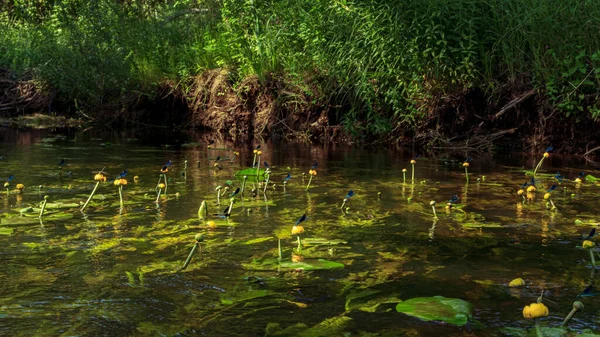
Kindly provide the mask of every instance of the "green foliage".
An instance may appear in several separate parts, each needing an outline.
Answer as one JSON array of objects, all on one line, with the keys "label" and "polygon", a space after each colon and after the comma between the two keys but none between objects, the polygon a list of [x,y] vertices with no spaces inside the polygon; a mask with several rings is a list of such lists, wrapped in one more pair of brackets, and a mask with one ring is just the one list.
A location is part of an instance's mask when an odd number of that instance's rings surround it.
[{"label": "green foliage", "polygon": [[304,89],[312,103],[338,107],[336,119],[355,135],[386,133],[398,125],[412,125],[423,120],[437,101],[448,95],[477,86],[491,92],[504,85],[530,85],[546,96],[552,107],[568,116],[584,113],[593,118],[600,118],[598,102],[600,83],[600,4],[593,1],[553,5],[541,0],[430,0],[401,2],[348,0],[331,1],[211,0],[166,2],[157,0],[120,2],[103,0],[89,4],[80,0],[50,1],[13,0],[3,3],[0,18],[0,66],[23,72],[30,71],[57,90],[57,99],[75,104],[79,109],[89,110],[110,102],[126,102],[132,93],[154,95],[163,83],[179,83],[210,68],[227,68],[236,82],[255,74],[266,84],[273,75],[285,77]]}]

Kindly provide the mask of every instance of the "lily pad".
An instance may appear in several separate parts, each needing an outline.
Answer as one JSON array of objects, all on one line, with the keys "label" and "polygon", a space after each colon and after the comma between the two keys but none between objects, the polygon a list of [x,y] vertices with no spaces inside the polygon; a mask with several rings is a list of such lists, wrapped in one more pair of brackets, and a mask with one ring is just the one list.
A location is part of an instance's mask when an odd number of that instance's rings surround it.
[{"label": "lily pad", "polygon": [[585,179],[586,182],[595,182],[599,180],[600,178],[597,178],[593,176],[588,174],[589,175],[586,175],[584,179]]},{"label": "lily pad", "polygon": [[[249,168],[236,172],[235,176],[236,175],[238,177],[249,176],[247,177],[253,176],[257,176],[257,169],[253,168]],[[258,171],[258,176],[264,176],[266,170],[260,169]]]},{"label": "lily pad", "polygon": [[413,298],[400,303],[396,307],[397,311],[420,319],[424,321],[440,321],[459,326],[465,325],[472,317],[472,307],[470,303],[459,299],[449,298],[441,296],[435,296],[433,297],[427,297]]},{"label": "lily pad", "polygon": [[13,233],[13,229],[11,228],[0,228],[0,235],[11,235]]},{"label": "lily pad", "polygon": [[256,260],[251,263],[245,265],[248,269],[261,270],[274,270],[282,268],[285,269],[301,269],[306,271],[325,270],[340,269],[344,268],[344,264],[336,262],[323,259],[307,259],[301,262],[283,261],[280,264],[277,258],[271,258],[260,261]]}]

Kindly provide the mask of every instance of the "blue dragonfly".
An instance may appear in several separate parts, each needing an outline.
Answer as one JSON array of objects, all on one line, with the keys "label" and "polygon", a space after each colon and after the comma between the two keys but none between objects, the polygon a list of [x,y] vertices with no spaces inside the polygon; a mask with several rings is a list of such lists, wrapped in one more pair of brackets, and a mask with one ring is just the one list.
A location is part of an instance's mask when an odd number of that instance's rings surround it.
[{"label": "blue dragonfly", "polygon": [[555,149],[551,146],[548,146],[545,151],[546,152],[550,152],[554,150]]},{"label": "blue dragonfly", "polygon": [[448,202],[453,204],[459,201],[460,197],[459,199],[458,195],[453,195],[448,201]]},{"label": "blue dragonfly", "polygon": [[270,167],[266,161],[263,162],[265,163],[263,163],[265,167],[265,168],[269,169]]},{"label": "blue dragonfly", "polygon": [[349,190],[343,201],[342,205],[341,206],[342,210],[349,199],[355,195],[355,192],[353,190]]},{"label": "blue dragonfly", "polygon": [[286,177],[283,179],[285,183],[286,182],[289,181],[292,177],[292,176],[289,172]]},{"label": "blue dragonfly", "polygon": [[234,192],[230,194],[230,198],[234,197],[238,194],[240,193],[241,189],[238,187]]},{"label": "blue dragonfly", "polygon": [[581,171],[583,172],[580,172],[575,180],[575,182],[581,182],[584,176],[585,176],[585,172]]},{"label": "blue dragonfly", "polygon": [[217,214],[217,218],[218,217],[222,219],[225,219],[229,217],[230,216],[229,209],[231,207],[227,206],[223,211],[222,213]]},{"label": "blue dragonfly", "polygon": [[172,162],[170,159],[163,167],[161,170],[162,173],[164,173],[168,172],[168,168],[172,163]]},{"label": "blue dragonfly", "polygon": [[558,186],[559,185],[553,184],[550,189],[547,190],[547,192],[551,192],[555,190]]},{"label": "blue dragonfly", "polygon": [[296,222],[295,225],[298,225],[303,222],[308,218],[306,215],[307,214],[303,214]]},{"label": "blue dragonfly", "polygon": [[555,176],[553,177],[560,183],[562,183],[563,179],[564,181],[564,176],[561,175],[560,172],[557,172]]},{"label": "blue dragonfly", "polygon": [[582,239],[586,240],[589,240],[593,238],[596,233],[596,228],[594,228],[596,227],[592,228],[587,236]]},{"label": "blue dragonfly", "polygon": [[312,164],[311,169],[313,169],[313,170],[317,168],[318,166],[318,162],[314,162],[316,163]]},{"label": "blue dragonfly", "polygon": [[118,179],[122,179],[123,178],[127,175],[128,171],[126,168],[125,170],[120,173],[118,177]]},{"label": "blue dragonfly", "polygon": [[7,178],[6,182],[8,183],[13,180],[15,176],[14,175],[11,175]]},{"label": "blue dragonfly", "polygon": [[62,167],[65,163],[65,159],[62,159],[59,163],[59,165],[58,163],[59,168],[63,168]]},{"label": "blue dragonfly", "polygon": [[592,283],[584,289],[582,293],[579,294],[575,297],[579,298],[588,297],[592,297],[600,295],[600,292],[596,292]]},{"label": "blue dragonfly", "polygon": [[468,163],[472,161],[472,157],[467,157],[464,161],[464,163]]}]

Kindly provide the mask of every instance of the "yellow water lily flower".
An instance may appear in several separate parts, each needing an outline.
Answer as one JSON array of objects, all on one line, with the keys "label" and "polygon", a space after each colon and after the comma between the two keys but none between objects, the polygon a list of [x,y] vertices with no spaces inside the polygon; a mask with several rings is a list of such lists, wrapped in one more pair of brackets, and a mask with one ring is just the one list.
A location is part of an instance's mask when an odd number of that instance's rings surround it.
[{"label": "yellow water lily flower", "polygon": [[543,198],[546,200],[550,199],[551,194],[548,192],[546,193],[545,193]]},{"label": "yellow water lily flower", "polygon": [[412,159],[410,162],[410,164],[416,164],[416,160]]},{"label": "yellow water lily flower", "polygon": [[311,169],[310,171],[309,169],[309,174],[313,176],[316,176],[317,175],[317,171],[313,169]]},{"label": "yellow water lily flower", "polygon": [[163,183],[159,183],[158,186],[159,189],[164,189],[166,185]]},{"label": "yellow water lily flower", "polygon": [[527,188],[527,192],[535,192],[536,190],[535,186],[530,186]]},{"label": "yellow water lily flower", "polygon": [[402,172],[407,172],[407,170],[408,169],[404,168],[403,167]]},{"label": "yellow water lily flower", "polygon": [[17,184],[16,187],[17,190],[21,191],[26,187],[22,184]]},{"label": "yellow water lily flower", "polygon": [[542,303],[533,303],[528,306],[525,306],[523,310],[523,317],[527,319],[537,318],[542,317],[548,316],[549,315],[549,311],[547,307]]},{"label": "yellow water lily flower", "polygon": [[525,281],[521,278],[516,278],[511,281],[508,286],[511,287],[524,287],[526,285]]},{"label": "yellow water lily flower", "polygon": [[298,235],[303,233],[304,231],[304,230],[303,226],[299,225],[294,225],[292,229],[292,235]]},{"label": "yellow water lily flower", "polygon": [[521,196],[526,192],[522,189],[521,189],[520,190],[519,189],[517,193],[520,197]]},{"label": "yellow water lily flower", "polygon": [[106,181],[106,177],[101,173],[99,173],[95,175],[94,178],[95,181]]},{"label": "yellow water lily flower", "polygon": [[585,240],[584,242],[583,240],[582,247],[585,249],[589,249],[595,247],[595,243],[593,241],[589,240]]},{"label": "yellow water lily flower", "polygon": [[549,153],[547,152],[546,151],[543,155],[544,158],[548,158],[549,157]]},{"label": "yellow water lily flower", "polygon": [[463,167],[469,167],[470,166],[469,162],[464,162],[463,165]]},{"label": "yellow water lily flower", "polygon": [[127,185],[127,181],[128,180],[121,178],[114,180],[114,185],[116,186]]}]

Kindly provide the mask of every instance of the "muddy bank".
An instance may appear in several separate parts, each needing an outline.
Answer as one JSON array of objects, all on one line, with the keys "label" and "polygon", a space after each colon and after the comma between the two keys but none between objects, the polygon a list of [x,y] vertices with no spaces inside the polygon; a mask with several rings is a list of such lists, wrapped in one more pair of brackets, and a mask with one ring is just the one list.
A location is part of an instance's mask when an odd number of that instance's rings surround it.
[{"label": "muddy bank", "polygon": [[[551,145],[565,153],[580,154],[600,154],[600,123],[585,117],[566,117],[552,108],[544,94],[526,86],[506,86],[493,93],[474,88],[446,95],[432,95],[429,100],[422,102],[421,111],[425,111],[424,116],[411,125],[403,123],[383,106],[378,113],[388,117],[390,131],[380,135],[350,134],[339,118],[352,107],[320,90],[317,81],[306,80],[302,87],[283,77],[269,76],[261,79],[254,75],[236,82],[225,69],[212,69],[180,83],[161,83],[154,96],[127,94],[123,101],[112,102],[94,112],[81,113],[72,108],[48,122],[44,116],[53,109],[54,96],[48,86],[26,77],[17,78],[8,71],[0,72],[0,88],[3,92],[0,102],[0,115],[11,118],[19,115],[42,112],[21,120],[17,123],[72,125],[84,120],[99,125],[128,128],[153,125],[189,129],[200,129],[216,131],[238,140],[255,136],[313,141],[354,142],[387,146],[411,145],[435,149],[447,149],[477,151],[490,151],[500,144],[511,146],[516,150],[537,151]],[[369,122],[357,120],[357,124]]]}]

